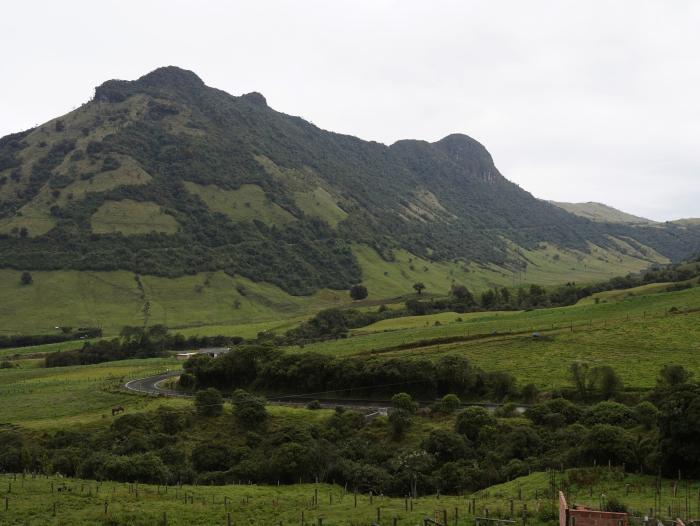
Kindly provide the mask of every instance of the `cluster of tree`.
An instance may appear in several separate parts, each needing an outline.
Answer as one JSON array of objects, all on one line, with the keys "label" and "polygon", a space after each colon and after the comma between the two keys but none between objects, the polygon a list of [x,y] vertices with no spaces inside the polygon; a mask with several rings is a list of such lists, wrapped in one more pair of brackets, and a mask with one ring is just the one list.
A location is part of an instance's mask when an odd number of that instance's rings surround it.
[{"label": "cluster of tree", "polygon": [[406,311],[402,309],[389,309],[382,305],[375,311],[360,311],[356,309],[343,309],[333,308],[320,311],[312,318],[302,323],[297,327],[286,332],[285,336],[279,339],[278,344],[295,344],[302,345],[315,341],[343,338],[347,337],[349,329],[363,327],[382,320],[406,315]]},{"label": "cluster of tree", "polygon": [[0,348],[5,348],[24,347],[69,341],[88,338],[96,338],[102,336],[102,328],[83,328],[73,329],[69,327],[63,327],[61,334],[29,335],[0,335]]},{"label": "cluster of tree", "polygon": [[[442,398],[431,413],[424,415],[408,392],[394,394],[389,417],[365,418],[362,414],[340,408],[327,417],[275,419],[266,412],[264,401],[248,392],[235,390],[229,405],[215,389],[208,388],[198,393],[194,410],[161,408],[154,412],[129,414],[116,418],[109,427],[84,429],[78,428],[42,433],[12,428],[0,429],[0,471],[17,472],[25,470],[128,482],[221,484],[242,481],[258,483],[292,483],[316,480],[345,484],[352,490],[393,495],[471,492],[537,470],[564,467],[591,470],[591,466],[626,465],[625,469],[676,476],[680,468],[684,477],[700,477],[700,387],[681,368],[675,367],[663,372],[650,396],[629,406],[608,400],[587,407],[559,397],[530,406],[523,416],[504,406],[496,414],[480,407],[460,408],[460,400],[453,393]],[[593,471],[575,471],[569,476],[593,476]]]},{"label": "cluster of tree", "polygon": [[574,361],[570,367],[570,373],[575,392],[576,397],[581,400],[586,401],[593,399],[600,398],[607,400],[615,397],[625,388],[622,380],[613,368],[607,365],[603,365],[591,366],[588,362],[582,361]]},{"label": "cluster of tree", "polygon": [[314,353],[288,353],[263,345],[245,345],[215,359],[204,356],[191,357],[184,365],[189,383],[192,377],[197,388],[215,387],[229,392],[239,388],[278,394],[335,393],[337,397],[371,398],[389,396],[397,391],[397,386],[413,396],[429,400],[452,392],[465,399],[488,398],[495,400],[519,398],[521,393],[513,377],[505,372],[486,372],[475,366],[466,357],[449,355],[436,360],[393,358],[388,360],[376,359],[340,358]]},{"label": "cluster of tree", "polygon": [[590,293],[572,283],[550,289],[546,289],[538,285],[513,289],[498,287],[484,291],[478,296],[463,285],[453,285],[450,292],[449,296],[442,298],[432,298],[424,300],[413,298],[406,302],[406,311],[411,315],[423,315],[449,311],[460,312],[468,312],[494,310],[516,310],[571,305]]},{"label": "cluster of tree", "polygon": [[94,342],[86,342],[80,349],[50,353],[45,358],[45,367],[56,367],[91,364],[135,358],[144,358],[164,356],[167,351],[172,351],[210,347],[219,347],[239,344],[245,340],[239,337],[213,336],[192,336],[187,338],[180,334],[170,334],[166,326],[158,324],[146,328],[128,326],[123,328],[119,338]]}]

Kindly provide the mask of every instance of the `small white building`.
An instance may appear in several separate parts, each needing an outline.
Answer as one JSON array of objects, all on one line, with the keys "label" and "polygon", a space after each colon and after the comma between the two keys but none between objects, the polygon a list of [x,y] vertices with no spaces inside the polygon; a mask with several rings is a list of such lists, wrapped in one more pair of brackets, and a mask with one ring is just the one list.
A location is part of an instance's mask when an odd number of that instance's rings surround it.
[{"label": "small white building", "polygon": [[186,360],[196,355],[202,355],[202,354],[210,356],[212,358],[216,358],[224,354],[228,353],[231,349],[228,347],[221,347],[217,348],[205,348],[194,351],[181,352],[177,354],[177,360]]}]

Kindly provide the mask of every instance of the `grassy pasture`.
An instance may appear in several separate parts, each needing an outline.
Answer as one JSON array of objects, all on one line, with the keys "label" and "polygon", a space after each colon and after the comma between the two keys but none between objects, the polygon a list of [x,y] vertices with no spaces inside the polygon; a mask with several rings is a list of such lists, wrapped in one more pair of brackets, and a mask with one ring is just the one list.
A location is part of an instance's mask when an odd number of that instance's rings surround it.
[{"label": "grassy pasture", "polygon": [[7,359],[21,357],[28,357],[32,355],[38,355],[46,353],[53,352],[78,349],[82,347],[86,341],[96,341],[94,340],[74,340],[70,341],[24,347],[0,349],[0,359]]},{"label": "grassy pasture", "polygon": [[348,214],[338,206],[332,195],[323,188],[319,187],[313,190],[305,192],[294,192],[295,203],[305,214],[317,217],[334,227],[341,221],[345,219]]},{"label": "grassy pasture", "polygon": [[178,223],[174,217],[163,212],[159,204],[147,202],[139,202],[126,199],[121,201],[107,201],[91,216],[91,223],[92,231],[99,234],[112,233],[121,233],[126,235],[143,234],[151,232],[176,233],[178,229]]},{"label": "grassy pasture", "polygon": [[669,282],[667,283],[652,283],[628,289],[620,290],[603,291],[581,299],[577,304],[582,305],[604,302],[612,302],[619,301],[623,299],[631,297],[665,292],[670,287],[677,284]]},{"label": "grassy pasture", "polygon": [[122,405],[132,411],[150,410],[163,403],[177,405],[192,403],[186,400],[149,398],[128,394],[118,389],[129,378],[137,378],[180,367],[181,363],[172,358],[156,359],[129,360],[84,366],[52,368],[43,368],[40,360],[19,360],[20,367],[0,370],[0,395],[2,399],[2,411],[0,415],[0,423],[10,423],[29,428],[57,428],[100,421],[110,415],[110,408],[116,405]]},{"label": "grassy pasture", "polygon": [[236,222],[258,220],[270,225],[284,225],[295,220],[294,216],[277,204],[271,201],[260,186],[252,184],[245,184],[236,190],[225,190],[213,185],[202,185],[187,181],[185,185],[189,193],[199,196],[212,211],[222,213]]},{"label": "grassy pasture", "polygon": [[[320,524],[320,518],[326,526],[380,524],[422,524],[425,517],[441,521],[446,514],[450,525],[471,525],[476,516],[513,517],[521,524],[523,511],[526,510],[525,525],[547,524],[558,515],[557,500],[551,499],[550,473],[537,472],[473,494],[458,496],[432,495],[409,499],[357,494],[332,484],[297,484],[290,486],[266,486],[239,484],[224,486],[161,486],[94,481],[53,477],[5,474],[0,479],[0,520],[4,524],[40,525],[51,524],[92,525],[96,524],[163,525],[198,525],[229,524],[303,524],[311,525]],[[555,489],[564,489],[570,502],[598,508],[602,495],[615,498],[636,515],[646,515],[653,507],[654,515],[666,518],[698,516],[698,483],[688,484],[689,504],[686,512],[685,485],[674,498],[672,481],[662,480],[659,507],[656,503],[652,477],[599,469],[583,472],[574,470],[556,474]]]},{"label": "grassy pasture", "polygon": [[426,292],[443,294],[448,292],[454,283],[462,284],[477,292],[496,286],[512,287],[534,283],[541,285],[556,285],[570,281],[583,283],[605,280],[615,276],[643,270],[649,266],[650,261],[666,262],[665,258],[650,251],[647,255],[639,253],[620,240],[620,250],[624,249],[627,253],[591,246],[589,253],[560,249],[543,243],[538,249],[528,250],[512,245],[513,257],[526,257],[529,263],[524,271],[517,271],[492,265],[481,265],[476,263],[450,262],[434,262],[423,259],[403,250],[396,250],[393,261],[385,261],[372,249],[363,245],[355,245],[353,251],[363,270],[363,284],[368,288],[371,298],[378,299],[410,293],[412,284],[419,281],[426,285]]},{"label": "grassy pasture", "polygon": [[694,313],[686,315],[677,315],[667,319],[635,320],[606,329],[599,325],[591,328],[582,327],[571,332],[565,328],[537,341],[530,334],[510,335],[499,335],[471,341],[448,344],[430,344],[413,349],[381,352],[380,356],[384,359],[401,356],[406,357],[436,359],[447,354],[456,354],[466,356],[477,365],[488,371],[502,371],[512,373],[521,384],[533,382],[541,389],[553,389],[570,385],[568,369],[572,362],[578,360],[587,361],[595,365],[610,365],[615,369],[628,387],[639,388],[653,388],[659,370],[666,364],[681,364],[696,374],[700,374],[699,354],[700,314]]},{"label": "grassy pasture", "polygon": [[[700,312],[691,309],[700,309],[700,287],[683,291],[625,298],[615,303],[602,303],[532,311],[476,313],[465,315],[451,313],[386,320],[354,331],[350,338],[307,345],[302,349],[295,347],[292,352],[318,352],[341,356],[372,356],[387,359],[397,356],[434,359],[446,354],[462,354],[487,371],[509,371],[522,383],[535,382],[540,388],[555,388],[568,384],[567,369],[573,360],[582,360],[614,366],[629,387],[652,387],[658,371],[664,364],[679,363],[700,374],[700,364],[697,359],[700,349]],[[450,343],[436,340],[456,337],[462,340]],[[542,337],[533,339],[532,332],[540,330]],[[674,307],[678,313],[670,313]]]},{"label": "grassy pasture", "polygon": [[141,290],[133,273],[124,271],[106,272],[53,271],[32,272],[33,285],[21,286],[19,270],[0,269],[0,295],[4,300],[0,305],[0,334],[40,334],[53,333],[56,326],[101,326],[106,336],[116,336],[123,326],[162,323],[177,330],[188,328],[187,334],[241,334],[253,336],[270,326],[286,325],[288,320],[308,315],[320,309],[349,301],[347,293],[323,290],[309,297],[290,296],[274,285],[254,282],[240,276],[232,277],[220,272],[175,278],[141,276]]},{"label": "grassy pasture", "polygon": [[[34,283],[28,287],[20,284],[20,270],[0,269],[0,295],[4,300],[0,305],[0,334],[50,334],[56,326],[102,326],[106,336],[116,335],[123,326],[161,323],[187,334],[232,334],[255,335],[260,323],[265,328],[283,330],[289,327],[280,321],[304,318],[323,308],[351,305],[347,291],[321,290],[310,296],[292,296],[274,285],[252,281],[241,276],[231,277],[222,272],[203,273],[175,278],[140,276],[141,288],[131,272],[51,271],[32,272]],[[632,258],[627,265],[607,265],[601,275],[592,271],[592,265],[583,262],[578,270],[567,269],[567,257],[575,258],[573,254],[555,259],[558,253],[549,248],[532,251],[527,256],[542,267],[530,266],[528,272],[517,276],[507,269],[454,262],[433,263],[414,256],[407,252],[397,250],[394,262],[387,262],[368,246],[355,245],[353,251],[363,269],[364,281],[369,290],[369,299],[354,306],[367,309],[369,304],[396,303],[398,297],[413,293],[412,284],[418,280],[426,284],[426,293],[446,294],[453,283],[465,284],[477,292],[494,285],[511,286],[532,281],[553,284],[573,279],[606,278],[623,271],[642,269],[648,262]]]}]

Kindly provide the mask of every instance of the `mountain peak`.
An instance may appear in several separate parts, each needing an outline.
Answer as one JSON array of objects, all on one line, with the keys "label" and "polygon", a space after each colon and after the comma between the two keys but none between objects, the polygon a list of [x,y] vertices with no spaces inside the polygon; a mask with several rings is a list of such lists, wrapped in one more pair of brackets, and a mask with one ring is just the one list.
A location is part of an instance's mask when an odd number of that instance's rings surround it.
[{"label": "mountain peak", "polygon": [[136,82],[145,86],[154,87],[177,88],[200,88],[205,86],[204,82],[194,72],[174,66],[167,66],[158,68],[139,78]]},{"label": "mountain peak", "polygon": [[252,92],[242,95],[243,99],[248,101],[253,104],[266,107],[267,103],[266,99],[261,93],[257,92]]},{"label": "mountain peak", "polygon": [[476,154],[484,155],[482,154],[490,155],[484,146],[480,143],[467,135],[459,133],[455,133],[446,136],[433,144],[440,147],[449,154],[456,157],[469,156]]},{"label": "mountain peak", "polygon": [[112,80],[107,81],[95,89],[95,100],[103,102],[119,102],[127,98],[134,93],[148,90],[155,91],[173,91],[183,93],[189,93],[196,92],[205,87],[204,83],[194,72],[174,66],[167,66],[158,68],[134,81]]}]

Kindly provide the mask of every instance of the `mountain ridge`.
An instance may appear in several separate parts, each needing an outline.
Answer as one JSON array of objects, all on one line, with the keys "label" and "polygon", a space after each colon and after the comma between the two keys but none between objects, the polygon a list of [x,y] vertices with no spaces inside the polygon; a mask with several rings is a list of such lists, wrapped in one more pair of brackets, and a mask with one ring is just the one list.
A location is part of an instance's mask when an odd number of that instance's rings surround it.
[{"label": "mountain ridge", "polygon": [[528,263],[522,252],[545,242],[568,250],[589,252],[591,245],[617,251],[621,240],[650,263],[664,257],[677,260],[700,248],[700,229],[692,225],[634,226],[593,222],[541,201],[508,180],[498,170],[485,146],[465,134],[451,134],[435,142],[406,139],[389,146],[323,130],[305,120],[270,109],[263,95],[255,92],[237,97],[206,85],[195,73],[170,66],[146,74],[135,81],[109,80],[97,87],[94,98],[75,111],[32,130],[0,138],[0,267],[35,270],[129,270],[137,273],[170,276],[220,270],[277,285],[294,294],[308,294],[321,288],[341,289],[364,279],[352,247],[357,244],[369,246],[390,262],[396,250],[405,250],[427,260],[475,262],[520,272]]},{"label": "mountain ridge", "polygon": [[552,204],[576,215],[600,222],[605,222],[620,223],[638,225],[646,225],[657,224],[657,222],[652,220],[625,212],[603,203],[591,201],[587,202],[571,203],[566,202],[548,201]]}]

